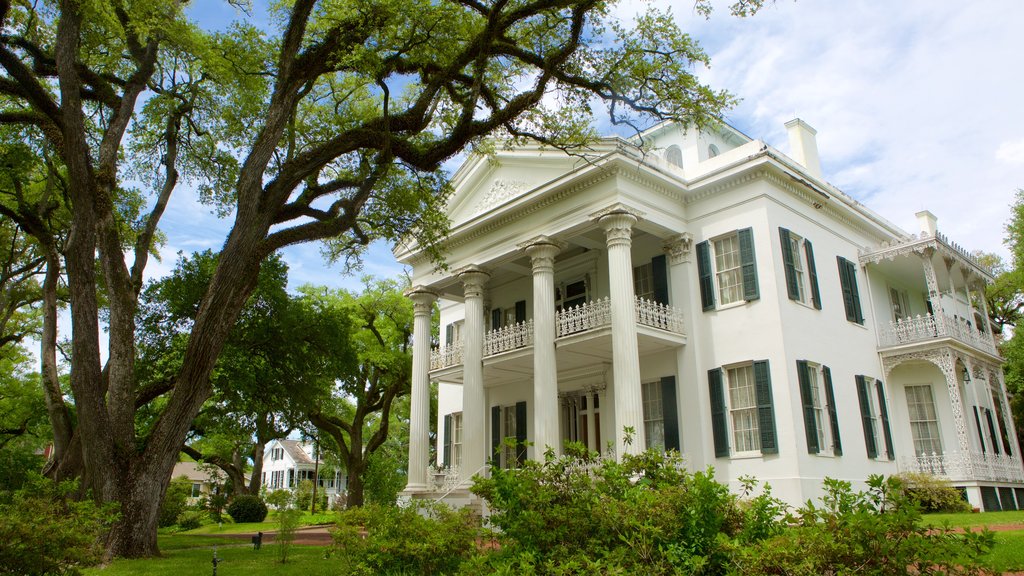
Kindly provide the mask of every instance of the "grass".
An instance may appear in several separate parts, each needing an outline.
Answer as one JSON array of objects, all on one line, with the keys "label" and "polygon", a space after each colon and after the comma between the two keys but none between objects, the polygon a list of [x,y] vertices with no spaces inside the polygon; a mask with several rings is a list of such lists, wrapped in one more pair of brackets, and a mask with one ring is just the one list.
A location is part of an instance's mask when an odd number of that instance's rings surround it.
[{"label": "grass", "polygon": [[986,562],[987,567],[998,573],[1024,571],[1024,531],[1014,531],[1012,532],[998,532],[994,534],[996,543]]},{"label": "grass", "polygon": [[[327,547],[293,546],[289,551],[287,564],[278,563],[278,551],[274,545],[267,545],[257,552],[248,546],[217,548],[218,559],[217,572],[219,576],[270,574],[277,576],[333,576],[341,573],[342,564],[339,558],[325,558]],[[190,549],[166,551],[164,557],[155,559],[117,560],[105,567],[85,569],[82,573],[87,576],[124,576],[135,575],[158,576],[179,576],[185,574],[209,574],[212,570],[213,550],[208,548],[194,548]]]},{"label": "grass", "polygon": [[[271,511],[263,522],[257,523],[232,523],[229,517],[225,516],[228,521],[219,525],[215,523],[208,524],[181,534],[232,534],[276,531],[277,527],[276,511]],[[330,511],[313,514],[304,511],[299,520],[299,527],[329,524],[334,524],[337,520],[337,512]]]},{"label": "grass", "polygon": [[1021,524],[1024,531],[1024,511],[1003,511],[999,512],[963,513],[939,513],[922,515],[922,525],[942,526],[947,523],[952,527],[973,527],[1002,525]]},{"label": "grass", "polygon": [[199,535],[188,533],[180,534],[158,534],[158,545],[160,550],[165,553],[171,551],[198,548],[209,548],[215,546],[250,545],[248,540],[242,538],[222,537]]}]

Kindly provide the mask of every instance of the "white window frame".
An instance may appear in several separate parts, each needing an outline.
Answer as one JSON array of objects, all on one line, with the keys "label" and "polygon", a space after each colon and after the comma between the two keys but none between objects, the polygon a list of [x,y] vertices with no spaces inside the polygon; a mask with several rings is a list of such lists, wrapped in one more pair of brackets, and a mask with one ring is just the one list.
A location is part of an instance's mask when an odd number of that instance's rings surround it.
[{"label": "white window frame", "polygon": [[811,401],[814,412],[816,426],[818,433],[818,456],[834,456],[834,441],[832,437],[832,424],[828,410],[822,365],[814,362],[807,362],[808,374],[814,379],[809,383],[812,396]]},{"label": "white window frame", "polygon": [[457,468],[461,468],[462,456],[463,432],[463,412],[456,412],[451,414],[452,418],[451,430],[452,434],[451,445],[451,464]]},{"label": "white window frame", "polygon": [[642,298],[653,302],[655,290],[654,286],[653,265],[650,261],[633,268],[633,275],[634,293],[637,298]]},{"label": "white window frame", "polygon": [[641,383],[643,415],[646,448],[664,452],[665,446],[664,407],[660,379]]},{"label": "white window frame", "polygon": [[[738,229],[714,238],[709,241],[710,261],[716,298],[716,307],[721,308],[745,303],[742,262]],[[734,259],[733,265],[725,268],[721,265],[720,258],[724,259],[729,256]],[[722,247],[727,240],[732,243],[731,249],[727,251]],[[723,285],[724,279],[734,283]],[[731,298],[726,298],[727,293]]]},{"label": "white window frame", "polygon": [[797,302],[807,305],[811,304],[809,296],[811,292],[810,281],[810,277],[808,273],[809,266],[807,260],[807,256],[804,238],[796,233],[789,231],[790,248],[793,258],[793,266],[796,277],[796,284],[798,292],[798,296]]},{"label": "white window frame", "polygon": [[[745,363],[727,366],[723,366],[722,371],[727,418],[731,453],[731,457],[761,456],[759,420],[756,384],[753,363]],[[741,396],[734,397],[733,384],[739,379],[740,371],[746,375],[742,388],[749,388],[749,392],[745,392],[751,401],[750,405],[737,406],[737,401]],[[737,426],[737,420],[745,415],[750,417],[749,423],[753,426],[739,430]],[[740,442],[740,433],[752,434],[752,442]]]},{"label": "white window frame", "polygon": [[[943,453],[941,433],[937,408],[935,402],[932,384],[913,384],[904,386],[904,393],[907,401],[908,421],[911,431],[911,436],[915,455],[930,455],[934,453],[939,454]],[[924,406],[930,406],[931,418],[921,416],[920,410],[915,410],[913,404]],[[921,427],[914,424],[922,424],[930,428],[927,440],[920,436]],[[923,399],[928,402],[921,402],[918,390],[922,390],[927,396]],[[916,401],[912,403],[911,394],[913,388]],[[929,447],[922,446],[927,441]]]},{"label": "white window frame", "polygon": [[898,321],[902,319],[908,319],[912,317],[909,305],[909,298],[906,291],[897,288],[892,286],[887,286],[888,290],[888,297],[893,320]]},{"label": "white window frame", "polygon": [[585,275],[574,277],[570,280],[557,283],[555,289],[555,302],[556,310],[562,310],[566,308],[565,303],[577,301],[581,296],[567,297],[568,288],[582,283],[583,287],[582,301],[570,306],[575,307],[590,301],[591,288],[589,278]]},{"label": "white window frame", "polygon": [[875,445],[875,460],[888,460],[885,441],[884,432],[879,404],[877,379],[869,376],[864,376],[869,412]]}]

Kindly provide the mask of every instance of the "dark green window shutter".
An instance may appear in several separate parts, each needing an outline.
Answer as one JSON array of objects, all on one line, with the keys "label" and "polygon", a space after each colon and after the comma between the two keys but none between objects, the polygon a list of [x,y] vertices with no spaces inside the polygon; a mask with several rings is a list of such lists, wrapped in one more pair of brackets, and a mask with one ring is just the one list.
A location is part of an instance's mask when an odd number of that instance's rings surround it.
[{"label": "dark green window shutter", "polygon": [[829,417],[833,443],[833,451],[834,455],[838,456],[842,455],[842,447],[837,416],[837,410],[830,369],[826,366],[822,367],[824,385],[827,405],[827,410]]},{"label": "dark green window shutter", "polygon": [[856,375],[856,383],[858,396],[861,412],[865,439],[865,443],[868,457],[872,459],[876,458],[878,454],[874,429],[872,423],[872,418],[868,394],[868,385],[864,376]]},{"label": "dark green window shutter", "polygon": [[517,323],[526,322],[526,300],[521,300],[516,302],[515,303],[515,322]]},{"label": "dark green window shutter", "polygon": [[984,440],[984,436],[982,427],[979,415],[978,407],[974,405],[974,415],[981,448],[983,454],[987,452],[986,444]]},{"label": "dark green window shutter", "polygon": [[515,408],[517,453],[516,454],[517,466],[521,466],[525,462],[527,454],[527,404],[524,400],[516,403]]},{"label": "dark green window shutter", "polygon": [[501,328],[502,314],[502,310],[499,308],[495,308],[491,310],[491,329],[494,330]]},{"label": "dark green window shutter", "polygon": [[663,304],[669,304],[669,294],[666,256],[663,254],[653,257],[651,261],[652,267],[653,298],[655,302]]},{"label": "dark green window shutter", "polygon": [[800,296],[794,258],[799,258],[799,255],[794,254],[791,245],[791,235],[789,229],[779,228],[781,242],[787,292],[789,299],[794,300],[799,300]]},{"label": "dark green window shutter", "polygon": [[895,459],[892,437],[884,391],[883,382],[876,379],[876,387],[879,405],[880,416],[882,422],[884,439],[887,459],[891,460]]},{"label": "dark green window shutter", "polygon": [[758,420],[762,454],[778,454],[778,448],[775,424],[769,367],[769,362],[766,360],[753,363],[756,397],[758,408]]},{"label": "dark green window shutter", "polygon": [[442,461],[443,466],[447,467],[451,465],[452,455],[452,416],[449,414],[444,416],[443,422],[444,438]]},{"label": "dark green window shutter", "polygon": [[810,241],[804,238],[804,244],[807,266],[807,271],[810,283],[812,304],[815,309],[822,310],[821,300],[812,245]]},{"label": "dark green window shutter", "polygon": [[759,297],[759,291],[756,266],[753,237],[751,228],[737,230],[740,250],[741,265],[743,285],[744,299],[748,301],[757,300]]},{"label": "dark green window shutter", "polygon": [[815,419],[815,412],[812,400],[813,396],[811,388],[811,376],[810,372],[811,368],[806,361],[800,360],[797,363],[797,369],[799,386],[804,419],[805,433],[809,453],[813,454],[817,454],[821,451],[818,442],[818,436],[817,425]]},{"label": "dark green window shutter", "polygon": [[985,413],[990,436],[989,436],[992,440],[993,448],[996,455],[1000,454],[1000,450],[999,443],[994,424],[991,410],[985,407]]},{"label": "dark green window shutter", "polygon": [[696,249],[700,290],[702,307],[705,312],[715,307],[714,287],[710,259],[710,250],[708,241],[697,243]]},{"label": "dark green window shutter", "polygon": [[500,466],[500,456],[502,443],[503,439],[501,433],[501,419],[502,411],[500,406],[493,406],[491,409],[491,436],[492,448],[493,466]]},{"label": "dark green window shutter", "polygon": [[446,340],[445,338],[446,345],[453,345],[454,325],[450,323],[446,325],[445,330]]},{"label": "dark green window shutter", "polygon": [[844,304],[847,320],[861,324],[864,320],[859,299],[859,291],[856,278],[856,268],[853,263],[840,256],[838,260],[840,279],[842,287]]},{"label": "dark green window shutter", "polygon": [[681,450],[679,436],[678,409],[677,405],[676,382],[674,376],[661,377],[661,384],[663,415],[665,450],[676,450],[677,452]]},{"label": "dark green window shutter", "polygon": [[709,392],[711,408],[712,425],[715,453],[715,457],[729,457],[728,431],[722,369],[718,368],[708,371]]}]

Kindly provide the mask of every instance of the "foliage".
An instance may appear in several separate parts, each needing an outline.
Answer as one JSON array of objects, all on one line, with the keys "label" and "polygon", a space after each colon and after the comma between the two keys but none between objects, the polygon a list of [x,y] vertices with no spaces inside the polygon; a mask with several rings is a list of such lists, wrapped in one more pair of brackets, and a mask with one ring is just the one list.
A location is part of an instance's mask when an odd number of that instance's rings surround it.
[{"label": "foliage", "polygon": [[294,494],[291,490],[285,489],[278,489],[266,493],[265,502],[276,509],[282,509],[292,507],[294,503]]},{"label": "foliage", "polygon": [[970,512],[972,508],[959,491],[949,481],[927,473],[905,472],[895,476],[898,481],[901,489],[907,498],[917,503],[922,513],[941,512],[951,513],[964,512]]},{"label": "foliage", "polygon": [[278,509],[276,514],[277,526],[277,531],[275,537],[275,542],[278,552],[279,560],[282,564],[287,562],[290,549],[295,537],[302,511],[292,506],[288,506]]},{"label": "foliage", "polygon": [[223,514],[228,502],[228,495],[223,491],[216,491],[207,495],[203,500],[203,508],[207,510],[212,520],[219,523],[223,521]]},{"label": "foliage", "polygon": [[241,495],[236,497],[228,506],[226,511],[235,523],[254,522],[262,522],[268,514],[268,507],[258,495]]},{"label": "foliage", "polygon": [[[404,470],[406,459],[400,451],[387,449],[391,443],[390,440],[383,449],[369,455],[364,479],[366,502],[383,505],[395,505],[398,495],[405,487],[407,480]],[[401,432],[407,434],[408,427],[404,427]],[[398,444],[405,447],[407,443]]]},{"label": "foliage", "polygon": [[372,576],[378,574],[400,574],[429,576],[456,573],[461,562],[474,554],[480,530],[479,521],[466,509],[455,511],[441,504],[401,507],[368,504],[362,507],[348,509],[340,513],[337,527],[332,533],[335,547],[345,563],[345,573],[355,576]]},{"label": "foliage", "polygon": [[982,558],[993,546],[993,537],[989,531],[962,533],[919,526],[920,514],[914,501],[909,498],[898,479],[874,475],[869,478],[867,491],[854,492],[849,482],[825,479],[825,493],[819,506],[809,502],[795,512],[794,524],[775,536],[738,549],[734,563],[737,573],[752,576],[774,574],[810,575],[847,573],[852,570],[869,574],[906,574],[909,569],[918,574],[982,574]]},{"label": "foliage", "polygon": [[314,486],[312,481],[308,479],[304,479],[299,482],[295,489],[294,507],[304,512],[310,510],[313,494],[313,490]]},{"label": "foliage", "polygon": [[158,527],[168,527],[178,523],[178,519],[187,508],[187,501],[191,494],[192,486],[191,481],[186,477],[182,476],[172,480],[167,489],[160,507],[158,522]]},{"label": "foliage", "polygon": [[184,531],[193,530],[201,526],[204,515],[201,511],[195,510],[184,510],[178,517],[176,523],[179,530]]},{"label": "foliage", "polygon": [[100,506],[90,499],[76,501],[73,497],[78,485],[71,482],[58,484],[42,478],[37,478],[22,489],[6,496],[0,507],[0,575],[79,574],[79,568],[99,563],[103,556],[102,536],[116,518],[115,507],[110,505]]}]

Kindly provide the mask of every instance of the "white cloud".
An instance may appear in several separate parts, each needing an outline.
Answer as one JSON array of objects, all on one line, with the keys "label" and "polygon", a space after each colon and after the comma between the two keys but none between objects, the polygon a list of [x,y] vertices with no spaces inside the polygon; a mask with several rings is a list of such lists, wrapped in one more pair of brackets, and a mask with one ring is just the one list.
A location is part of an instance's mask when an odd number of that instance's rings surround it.
[{"label": "white cloud", "polygon": [[1006,141],[1002,142],[996,151],[995,155],[996,159],[1009,164],[1024,164],[1024,138],[1013,141]]}]

